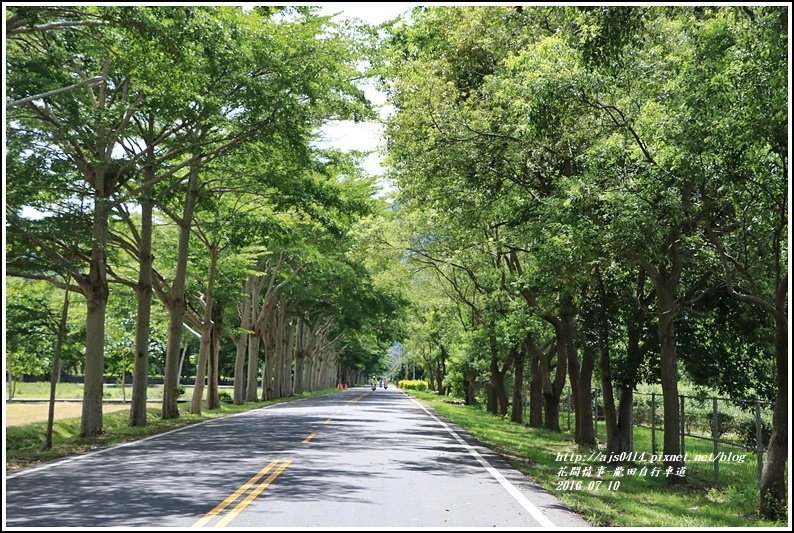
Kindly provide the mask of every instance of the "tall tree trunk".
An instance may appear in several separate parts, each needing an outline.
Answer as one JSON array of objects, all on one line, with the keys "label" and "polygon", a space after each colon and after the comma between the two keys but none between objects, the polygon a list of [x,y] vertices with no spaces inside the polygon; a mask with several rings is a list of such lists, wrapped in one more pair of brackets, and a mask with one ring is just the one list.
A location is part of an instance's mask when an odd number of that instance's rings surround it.
[{"label": "tall tree trunk", "polygon": [[468,364],[464,368],[465,389],[464,394],[464,401],[465,405],[474,405],[476,402],[476,377],[474,369]]},{"label": "tall tree trunk", "polygon": [[[490,412],[506,415],[508,406],[507,403],[507,394],[504,382],[504,377],[506,370],[500,370],[498,362],[499,349],[495,337],[491,336],[490,341],[490,350],[491,354],[490,365],[490,380],[488,408]],[[508,356],[506,366],[509,368],[511,356]]]},{"label": "tall tree trunk", "polygon": [[498,413],[503,416],[507,414],[508,408],[508,396],[505,384],[505,375],[503,372],[499,372],[496,380],[495,381],[495,388],[498,404]]},{"label": "tall tree trunk", "polygon": [[281,398],[286,396],[284,371],[286,363],[285,361],[286,357],[284,341],[285,341],[285,331],[284,326],[286,311],[285,305],[280,305],[274,314],[274,323],[272,355],[273,355],[273,370],[272,383],[273,393],[275,398]]},{"label": "tall tree trunk", "polygon": [[[653,282],[656,297],[658,318],[657,333],[660,346],[660,376],[663,398],[663,424],[664,432],[663,443],[664,465],[665,469],[670,468],[675,472],[685,465],[681,456],[680,423],[677,366],[677,344],[675,328],[675,322],[681,311],[681,303],[679,295],[679,286],[686,259],[679,248],[681,239],[681,227],[674,227],[660,251],[669,260],[656,267],[647,263],[643,266]],[[666,478],[669,484],[685,484],[685,476],[672,475]],[[683,194],[685,206],[689,202],[690,194],[684,190]]]},{"label": "tall tree trunk", "polygon": [[[544,355],[540,365],[541,371],[543,388],[542,390],[544,410],[545,414],[543,427],[550,430],[560,432],[559,417],[559,408],[560,398],[566,381],[567,351],[560,343],[559,338],[557,340]],[[557,353],[557,361],[555,374],[553,382],[551,379],[551,362],[555,352]]]},{"label": "tall tree trunk", "polygon": [[280,390],[281,397],[287,397],[291,395],[291,391],[289,386],[290,376],[289,338],[289,333],[287,320],[285,311],[285,317],[281,320],[280,329],[280,368],[279,372]]},{"label": "tall tree trunk", "polygon": [[599,350],[599,371],[601,384],[603,403],[603,410],[606,428],[607,450],[611,452],[616,445],[616,439],[618,435],[618,427],[617,412],[614,397],[614,392],[611,374],[611,366],[608,347],[602,345]]},{"label": "tall tree trunk", "polygon": [[523,398],[525,351],[517,347],[514,357],[514,381],[511,420],[516,423],[520,424],[523,422],[524,412]]},{"label": "tall tree trunk", "polygon": [[295,375],[294,390],[296,394],[302,394],[304,391],[304,381],[303,377],[304,367],[304,344],[303,329],[304,327],[302,319],[298,319],[295,327],[296,331]]},{"label": "tall tree trunk", "polygon": [[197,363],[195,380],[191,400],[190,414],[201,414],[201,404],[203,400],[206,375],[206,371],[208,360],[208,356],[210,349],[210,333],[202,331],[202,336],[200,342],[200,348]]},{"label": "tall tree trunk", "polygon": [[218,409],[220,406],[219,391],[219,360],[220,340],[222,332],[223,314],[223,307],[219,302],[215,301],[211,331],[209,359],[208,364],[208,390],[207,401],[208,409]]},{"label": "tall tree trunk", "polygon": [[[140,199],[141,211],[141,225],[139,249],[139,266],[138,283],[136,288],[137,298],[137,314],[135,338],[135,354],[133,374],[132,398],[128,426],[146,426],[147,389],[148,385],[149,355],[152,291],[152,216],[153,208],[152,185],[144,185]],[[147,183],[152,179],[154,172],[148,164],[145,176]]]},{"label": "tall tree trunk", "polygon": [[247,349],[247,341],[248,337],[247,333],[241,333],[234,338],[234,342],[236,350],[234,369],[234,377],[233,404],[242,404],[245,400],[245,356]]},{"label": "tall tree trunk", "polygon": [[[235,342],[236,352],[234,370],[234,383],[233,400],[235,404],[242,404],[245,400],[246,379],[245,378],[245,359],[248,343],[248,333],[244,331],[236,335]],[[255,276],[249,276],[244,285],[243,292],[243,300],[240,311],[240,330],[251,330],[251,295],[252,285],[255,280]]]},{"label": "tall tree trunk", "polygon": [[[258,332],[249,334],[248,343],[248,368],[247,373],[246,402],[257,402],[257,384],[258,368],[259,352],[260,336]],[[263,377],[263,385],[264,383],[264,375]]]},{"label": "tall tree trunk", "polygon": [[[665,458],[664,464],[665,468],[672,467],[675,472],[684,465],[680,457],[680,425],[679,398],[677,384],[677,347],[675,333],[675,313],[673,309],[674,301],[670,295],[674,293],[668,288],[657,292],[657,297],[659,305],[659,322],[657,328],[660,346],[660,374],[663,397],[664,444],[663,451]],[[667,478],[669,483],[682,483],[685,478],[673,475]]]},{"label": "tall tree trunk", "polygon": [[107,260],[106,252],[108,240],[109,190],[105,168],[101,166],[94,171],[94,218],[92,228],[92,243],[89,275],[85,282],[87,302],[85,363],[84,372],[84,387],[80,436],[87,437],[101,434],[103,427],[103,416],[102,411],[103,389],[105,327],[105,317],[108,294],[108,285],[106,276]]},{"label": "tall tree trunk", "polygon": [[152,250],[153,182],[155,175],[154,163],[155,159],[154,144],[154,117],[150,114],[148,118],[148,125],[145,137],[146,147],[146,164],[144,168],[144,181],[139,198],[141,209],[141,228],[139,237],[138,254],[139,270],[136,290],[137,302],[137,311],[135,341],[135,357],[133,365],[133,379],[132,396],[128,426],[145,426],[147,422],[147,396],[149,365],[149,348],[151,324],[152,278],[153,259]]},{"label": "tall tree trunk", "polygon": [[185,294],[185,287],[190,236],[193,213],[198,193],[198,184],[199,164],[195,162],[190,165],[189,177],[185,203],[182,220],[180,224],[176,270],[170,293],[168,340],[166,352],[162,409],[162,419],[179,418],[177,398],[179,351],[186,305]]},{"label": "tall tree trunk", "polygon": [[570,387],[575,416],[575,441],[581,445],[580,439],[588,442],[591,438],[594,442],[594,436],[590,435],[583,437],[582,430],[583,423],[587,427],[586,419],[590,418],[590,433],[592,433],[591,383],[582,381],[576,341],[576,331],[575,310],[571,296],[567,294],[560,298],[560,317],[549,316],[545,318],[554,325],[558,341],[564,348],[565,355],[567,359]]},{"label": "tall tree trunk", "polygon": [[265,359],[262,363],[262,395],[259,399],[264,402],[272,398],[272,390],[269,386],[269,381],[268,377],[269,371],[267,367],[267,363],[268,353],[267,344],[263,342],[265,355]]},{"label": "tall tree trunk", "polygon": [[[54,352],[53,363],[50,386],[50,393],[48,411],[48,419],[44,445],[42,450],[49,450],[52,446],[52,435],[54,419],[54,411],[56,387],[58,380],[59,368],[61,360],[62,351],[67,331],[67,323],[70,291],[65,289],[64,301],[62,306],[57,338]],[[69,281],[67,278],[67,286]]]},{"label": "tall tree trunk", "polygon": [[304,358],[304,375],[303,379],[304,387],[304,391],[312,391],[312,378],[315,361],[314,362],[315,356],[313,348],[306,350],[306,354]]},{"label": "tall tree trunk", "polygon": [[593,399],[591,386],[595,360],[595,348],[586,345],[583,349],[583,356],[579,379],[580,379],[579,395],[581,422],[578,426],[578,433],[575,440],[581,446],[592,447],[596,445],[596,437],[593,418],[592,403]]},{"label": "tall tree trunk", "polygon": [[[602,345],[599,358],[599,367],[601,378],[607,434],[607,452],[616,454],[633,451],[632,435],[633,425],[633,384],[627,383],[622,383],[619,388],[620,395],[618,407],[615,403],[608,345]],[[638,327],[629,324],[629,331],[626,363],[629,367],[629,371],[636,375],[636,371],[642,362],[645,350],[639,346],[639,338],[641,334]]]},{"label": "tall tree trunk", "polygon": [[494,385],[492,380],[486,384],[486,409],[488,412],[496,414],[498,411],[498,403],[497,399]]},{"label": "tall tree trunk", "polygon": [[528,334],[524,342],[525,346],[525,351],[529,353],[530,363],[529,413],[529,427],[541,427],[543,424],[543,398],[542,394],[543,382],[540,370],[540,364],[542,356],[542,352],[537,347]]},{"label": "tall tree trunk", "polygon": [[204,303],[204,311],[202,319],[201,331],[200,348],[195,381],[190,410],[191,414],[200,414],[204,390],[205,370],[209,361],[212,344],[211,340],[212,330],[212,319],[214,303],[214,288],[219,250],[216,244],[209,245],[210,261],[208,272],[208,278]]},{"label": "tall tree trunk", "polygon": [[288,320],[286,320],[284,325],[285,347],[285,365],[283,375],[284,375],[285,395],[290,396],[294,395],[295,391],[294,387],[295,383],[294,375],[295,355],[295,332]]},{"label": "tall tree trunk", "polygon": [[177,384],[179,384],[183,372],[184,362],[189,352],[189,348],[190,346],[188,342],[184,346],[180,348],[180,355],[177,373]]},{"label": "tall tree trunk", "polygon": [[275,358],[273,336],[273,322],[275,313],[270,313],[269,319],[267,324],[263,326],[261,337],[262,341],[264,354],[263,373],[263,389],[261,398],[263,401],[270,400],[275,398],[274,390]]},{"label": "tall tree trunk", "polygon": [[555,397],[552,393],[544,393],[543,398],[544,408],[545,414],[544,425],[543,427],[552,431],[559,432],[561,431],[559,424],[560,408],[560,404],[559,397]]},{"label": "tall tree trunk", "polygon": [[448,391],[447,392],[444,382],[446,374],[446,362],[448,358],[448,353],[444,345],[440,343],[440,360],[438,366],[439,370],[438,377],[438,389],[439,395],[446,395]]},{"label": "tall tree trunk", "polygon": [[428,384],[430,390],[438,391],[435,385],[435,377],[433,372],[433,368],[429,362],[426,368],[425,372],[427,376]]},{"label": "tall tree trunk", "polygon": [[788,337],[786,305],[787,277],[778,285],[776,297],[775,336],[776,360],[776,377],[777,393],[774,406],[771,434],[763,467],[760,485],[761,490],[760,509],[762,516],[781,520],[785,518],[787,497],[786,484],[786,467],[788,448],[788,361]]},{"label": "tall tree trunk", "polygon": [[15,379],[14,375],[11,370],[13,366],[13,356],[12,352],[8,351],[6,352],[7,358],[7,362],[8,386],[8,399],[10,400],[14,398],[15,390]]}]

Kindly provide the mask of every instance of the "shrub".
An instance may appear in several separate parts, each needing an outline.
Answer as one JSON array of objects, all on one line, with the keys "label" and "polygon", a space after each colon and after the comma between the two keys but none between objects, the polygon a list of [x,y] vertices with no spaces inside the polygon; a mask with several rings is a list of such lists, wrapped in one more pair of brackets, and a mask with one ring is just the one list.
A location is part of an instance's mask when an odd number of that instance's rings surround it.
[{"label": "shrub", "polygon": [[[755,420],[751,419],[743,422],[738,425],[738,432],[741,438],[742,443],[749,449],[756,449],[756,427]],[[763,419],[761,421],[761,427],[762,447],[765,449],[768,445],[771,435],[771,424]]]},{"label": "shrub", "polygon": [[225,391],[221,391],[218,396],[220,401],[226,403],[231,403],[234,401],[229,393]]},{"label": "shrub", "polygon": [[[717,414],[717,435],[720,437],[726,433],[733,431],[735,425],[735,421],[733,416],[727,413],[719,412]],[[713,417],[710,421],[710,429],[713,429],[714,424]]]},{"label": "shrub", "polygon": [[186,390],[184,386],[180,385],[178,385],[176,390],[177,392],[177,398],[178,398],[182,397],[185,393]]},{"label": "shrub", "polygon": [[426,391],[428,388],[428,382],[424,380],[401,380],[397,382],[400,389],[407,389],[421,391]]}]

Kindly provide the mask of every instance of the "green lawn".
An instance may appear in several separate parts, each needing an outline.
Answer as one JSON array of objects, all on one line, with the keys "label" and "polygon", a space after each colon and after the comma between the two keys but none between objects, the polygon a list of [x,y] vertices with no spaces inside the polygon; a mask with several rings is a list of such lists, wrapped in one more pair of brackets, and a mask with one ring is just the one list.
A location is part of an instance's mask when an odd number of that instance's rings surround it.
[{"label": "green lawn", "polygon": [[53,448],[46,451],[41,450],[46,429],[46,421],[6,428],[6,468],[8,472],[58,458],[84,453],[90,450],[126,441],[134,440],[165,431],[206,420],[270,405],[307,397],[328,394],[338,392],[334,387],[300,395],[266,402],[254,402],[237,405],[222,403],[220,409],[212,411],[204,410],[201,415],[192,415],[187,412],[189,405],[180,406],[180,419],[160,420],[160,407],[148,409],[147,426],[134,428],[128,427],[129,408],[104,415],[104,434],[98,437],[85,439],[79,437],[80,418],[72,418],[55,421],[53,431]]},{"label": "green lawn", "polygon": [[[703,479],[711,479],[701,471],[695,476],[687,476],[687,485],[667,486],[664,477],[636,476],[612,477],[613,466],[603,476],[569,478],[582,481],[582,490],[557,490],[560,481],[570,479],[558,477],[558,472],[563,463],[557,461],[557,455],[568,453],[591,454],[579,449],[568,432],[558,433],[518,425],[491,414],[480,408],[446,403],[433,393],[405,391],[435,409],[440,414],[469,432],[486,446],[506,457],[514,467],[537,481],[592,524],[600,526],[643,527],[756,527],[785,526],[782,522],[761,521],[757,515],[758,485],[747,482],[747,467],[727,464],[721,467],[721,484],[715,488]],[[639,429],[635,433],[635,450],[650,449],[650,431]],[[585,490],[589,481],[603,480],[597,490]],[[621,480],[619,490],[605,490],[611,480]],[[576,464],[593,466],[594,471],[602,463],[582,461]],[[604,442],[604,422],[599,424],[600,442]],[[745,463],[754,468],[755,456],[748,455]],[[703,453],[711,452],[710,443],[703,443]]]},{"label": "green lawn", "polygon": [[[20,382],[15,385],[14,399],[39,398],[49,399],[50,389],[50,382]],[[58,383],[56,386],[56,398],[61,399],[81,399],[83,395],[83,384],[79,383]],[[106,384],[103,389],[103,397],[110,399],[121,399],[126,392],[126,400],[130,400],[132,389],[131,385],[126,385],[123,391],[120,385],[108,385]],[[162,399],[162,385],[154,385],[148,387],[147,392],[148,399]],[[8,384],[6,384],[6,394],[8,391]]]}]

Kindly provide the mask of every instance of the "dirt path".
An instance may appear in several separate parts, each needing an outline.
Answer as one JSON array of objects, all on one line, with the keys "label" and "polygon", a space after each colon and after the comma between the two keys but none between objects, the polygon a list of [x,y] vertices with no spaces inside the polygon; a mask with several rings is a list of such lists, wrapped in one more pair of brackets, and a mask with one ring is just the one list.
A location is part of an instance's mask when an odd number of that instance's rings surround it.
[{"label": "dirt path", "polygon": [[[47,421],[48,415],[48,404],[44,402],[42,403],[24,403],[6,403],[6,426],[17,426],[35,422]],[[67,418],[81,417],[82,404],[79,402],[56,402],[55,407],[55,416],[56,420]],[[102,412],[107,413],[129,409],[129,404],[111,403],[104,403]]]}]

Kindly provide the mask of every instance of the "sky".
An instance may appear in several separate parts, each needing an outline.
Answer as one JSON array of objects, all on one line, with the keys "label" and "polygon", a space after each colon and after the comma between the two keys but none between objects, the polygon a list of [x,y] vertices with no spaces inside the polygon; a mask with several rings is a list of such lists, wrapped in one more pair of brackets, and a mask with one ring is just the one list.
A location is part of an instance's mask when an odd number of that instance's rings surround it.
[{"label": "sky", "polygon": [[[357,150],[366,152],[375,151],[363,160],[364,170],[370,175],[381,175],[385,172],[381,166],[384,156],[382,150],[386,144],[383,138],[383,124],[376,122],[333,121],[321,129],[317,145],[321,147],[337,148],[344,151]],[[361,2],[357,3],[339,2],[320,2],[310,4],[320,6],[321,15],[333,15],[337,18],[357,18],[369,24],[378,24],[396,17],[408,11],[419,3],[381,2]],[[373,83],[365,82],[360,85],[368,99],[373,103],[380,117],[384,118],[390,114],[392,107],[386,104],[386,95],[376,89]],[[382,194],[386,194],[394,188],[385,178],[378,181]],[[258,5],[255,3],[242,3],[244,9]]]},{"label": "sky", "polygon": [[[355,123],[351,121],[338,121],[325,126],[321,131],[321,138],[318,144],[346,151],[353,150],[369,151],[382,149],[385,144],[382,124],[374,122]],[[332,15],[338,13],[340,18],[359,18],[370,24],[377,24],[401,15],[417,4],[409,3],[339,3],[331,2],[322,4],[321,14]],[[386,95],[375,88],[373,84],[367,83],[362,86],[368,99],[374,104],[381,117],[387,116],[390,111],[390,106],[386,105]],[[371,175],[382,175],[381,163],[385,154],[376,152],[366,158],[363,165],[366,172]],[[384,194],[394,187],[382,179],[379,184]]]}]

